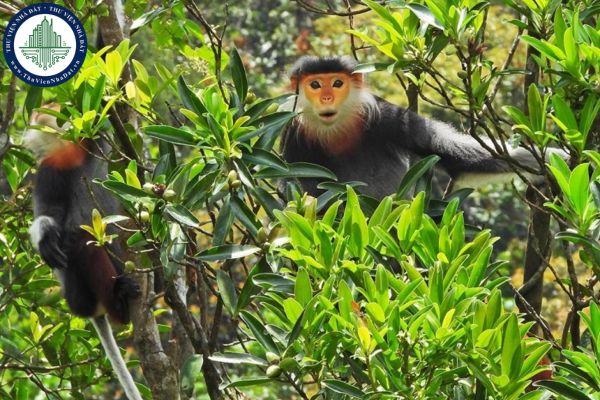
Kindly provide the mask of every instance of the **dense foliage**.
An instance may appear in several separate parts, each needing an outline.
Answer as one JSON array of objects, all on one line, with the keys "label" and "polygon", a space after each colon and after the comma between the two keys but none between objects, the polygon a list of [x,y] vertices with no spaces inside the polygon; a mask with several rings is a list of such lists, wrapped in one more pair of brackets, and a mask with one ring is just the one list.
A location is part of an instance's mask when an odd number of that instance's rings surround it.
[{"label": "dense foliage", "polygon": [[[63,139],[106,138],[112,147],[110,175],[95,182],[113,193],[123,205],[122,215],[104,215],[100,203],[86,229],[98,245],[118,239],[127,246],[127,268],[144,290],[134,309],[133,324],[116,330],[144,398],[393,399],[600,399],[600,291],[600,155],[598,151],[600,96],[600,2],[534,0],[490,2],[475,0],[356,2],[300,1],[277,4],[279,13],[262,10],[258,1],[231,4],[231,13],[224,6],[190,1],[147,2],[125,1],[128,24],[116,41],[91,49],[77,77],[57,87],[41,89],[18,82],[1,60],[0,176],[0,399],[124,398],[89,323],[68,313],[57,283],[30,244],[27,231],[31,221],[31,174],[35,172],[34,160],[21,141],[31,111],[52,100],[62,106],[54,115],[71,124]],[[409,108],[441,109],[461,123],[468,135],[493,141],[489,151],[513,164],[529,187],[525,196],[516,189],[506,197],[522,197],[531,210],[523,286],[516,288],[509,274],[515,266],[495,258],[493,232],[467,225],[461,208],[471,192],[464,189],[438,200],[431,189],[435,155],[417,162],[399,185],[397,193],[379,202],[360,194],[360,185],[340,183],[328,169],[307,163],[286,163],[276,152],[279,134],[296,114],[279,107],[291,98],[272,88],[285,69],[273,63],[291,61],[291,55],[318,51],[300,31],[319,25],[320,14],[336,19],[335,36],[314,38],[312,44],[340,43],[364,60],[359,71],[376,71],[406,90]],[[119,0],[63,2],[84,21],[89,32],[110,27],[111,11]],[[546,321],[541,310],[545,269],[568,301],[563,321]],[[508,154],[508,147],[520,144],[533,152],[544,172],[544,183],[536,187]],[[502,58],[487,47],[497,15],[512,16],[515,36],[505,38]],[[324,178],[326,193],[316,199],[301,193],[294,179],[301,177]],[[569,153],[568,161],[549,152],[556,147]],[[106,233],[108,224],[118,227],[119,237]],[[291,35],[287,22],[294,17],[296,31]],[[15,10],[0,1],[0,10]],[[555,265],[559,255],[566,269]]]}]

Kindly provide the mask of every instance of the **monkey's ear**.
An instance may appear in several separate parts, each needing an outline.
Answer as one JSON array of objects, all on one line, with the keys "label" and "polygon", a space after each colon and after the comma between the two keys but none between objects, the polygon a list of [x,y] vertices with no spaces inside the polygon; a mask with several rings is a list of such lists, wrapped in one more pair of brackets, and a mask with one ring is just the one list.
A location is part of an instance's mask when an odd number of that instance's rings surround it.
[{"label": "monkey's ear", "polygon": [[364,82],[364,75],[361,73],[352,73],[350,76],[353,83],[357,86],[362,86]]}]

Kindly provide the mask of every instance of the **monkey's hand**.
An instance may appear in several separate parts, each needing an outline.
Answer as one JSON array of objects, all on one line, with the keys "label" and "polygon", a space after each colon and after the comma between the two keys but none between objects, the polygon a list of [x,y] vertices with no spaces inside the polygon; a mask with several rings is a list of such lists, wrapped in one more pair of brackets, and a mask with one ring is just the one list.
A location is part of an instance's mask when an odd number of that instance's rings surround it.
[{"label": "monkey's hand", "polygon": [[50,267],[62,269],[67,267],[67,257],[62,248],[62,237],[60,229],[52,217],[45,216],[41,216],[36,218],[30,229],[31,240],[34,246],[40,253],[43,259]]}]

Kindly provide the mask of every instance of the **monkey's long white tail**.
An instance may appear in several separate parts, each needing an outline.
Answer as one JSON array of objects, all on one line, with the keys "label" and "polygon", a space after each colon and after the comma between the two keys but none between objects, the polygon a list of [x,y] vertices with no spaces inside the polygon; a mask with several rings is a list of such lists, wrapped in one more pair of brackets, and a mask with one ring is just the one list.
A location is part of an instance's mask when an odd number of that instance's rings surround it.
[{"label": "monkey's long white tail", "polygon": [[120,383],[125,391],[126,395],[129,400],[143,400],[134,382],[132,377],[127,368],[114,337],[110,325],[105,316],[92,318],[91,320],[97,332],[102,344]]}]

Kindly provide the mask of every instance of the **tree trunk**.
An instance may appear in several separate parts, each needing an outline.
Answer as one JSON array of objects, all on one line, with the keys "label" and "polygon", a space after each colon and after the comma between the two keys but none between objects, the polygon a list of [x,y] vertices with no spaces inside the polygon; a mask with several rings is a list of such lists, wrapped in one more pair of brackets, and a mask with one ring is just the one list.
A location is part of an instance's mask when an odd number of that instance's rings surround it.
[{"label": "tree trunk", "polygon": [[[135,277],[142,290],[140,298],[131,303],[130,310],[134,331],[134,342],[140,361],[144,376],[152,392],[155,399],[165,399],[176,400],[180,398],[178,366],[170,358],[164,350],[158,331],[157,323],[150,307],[153,295],[152,274],[139,274]],[[113,49],[128,37],[128,30],[121,0],[105,0],[104,4],[108,7],[108,15],[99,18],[99,34],[101,41],[104,45],[112,45]],[[137,160],[138,158],[125,130],[124,123],[129,123],[135,128],[137,124],[135,112],[126,105],[122,104],[115,107],[117,116],[111,113],[111,122],[120,145],[127,156],[132,159]],[[126,83],[132,79],[131,69],[128,62],[123,69],[121,80]]]},{"label": "tree trunk", "polygon": [[[524,268],[524,287],[520,293],[523,297],[532,307],[537,314],[541,312],[543,292],[543,277],[550,250],[550,214],[544,211],[544,197],[539,195],[534,188],[529,188],[526,195],[527,199],[531,203],[530,210],[530,220],[528,232],[527,245]],[[524,88],[525,96],[525,101],[524,108],[527,113],[527,93],[528,89],[531,84],[537,84],[539,77],[539,69],[533,57],[540,53],[529,45],[527,52],[527,60],[526,69],[531,73],[525,76]],[[526,312],[526,309],[517,296],[517,304],[522,312]],[[535,319],[526,313],[526,319],[530,321]],[[538,188],[543,192],[543,188]]]}]

